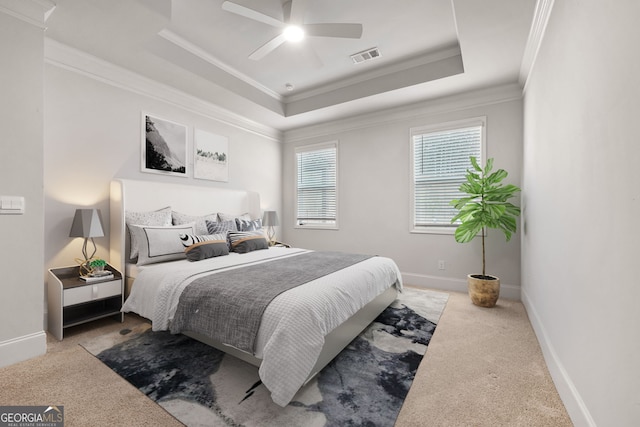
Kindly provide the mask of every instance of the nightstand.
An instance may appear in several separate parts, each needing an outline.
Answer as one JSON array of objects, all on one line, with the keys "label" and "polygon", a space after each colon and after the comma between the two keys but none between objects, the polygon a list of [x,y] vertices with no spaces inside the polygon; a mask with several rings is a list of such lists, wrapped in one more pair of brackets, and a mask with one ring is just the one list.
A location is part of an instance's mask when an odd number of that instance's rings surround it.
[{"label": "nightstand", "polygon": [[124,313],[120,312],[123,302],[123,282],[121,273],[108,264],[104,269],[113,272],[113,277],[102,280],[87,282],[80,279],[78,266],[49,269],[49,278],[47,282],[48,298],[48,331],[59,340],[63,340],[63,332],[66,328],[106,317],[112,316],[122,322],[124,321]]}]

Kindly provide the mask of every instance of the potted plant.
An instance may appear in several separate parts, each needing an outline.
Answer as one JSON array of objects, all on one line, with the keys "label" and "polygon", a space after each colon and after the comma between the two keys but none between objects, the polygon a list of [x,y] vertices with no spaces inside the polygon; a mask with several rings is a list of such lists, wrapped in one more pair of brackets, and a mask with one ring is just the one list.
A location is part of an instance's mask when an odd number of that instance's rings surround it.
[{"label": "potted plant", "polygon": [[103,271],[107,263],[102,259],[97,258],[99,259],[94,259],[89,262],[89,266],[91,270],[91,273],[99,272]]},{"label": "potted plant", "polygon": [[494,307],[499,297],[500,285],[500,278],[486,274],[485,253],[485,239],[484,228],[491,228],[503,230],[507,242],[516,230],[516,219],[520,214],[520,208],[508,202],[521,188],[511,184],[505,185],[500,182],[509,174],[502,169],[493,172],[493,159],[488,159],[484,168],[480,167],[476,158],[472,156],[470,160],[474,170],[467,170],[465,182],[459,186],[459,191],[468,195],[450,202],[459,212],[450,222],[461,221],[455,232],[455,240],[460,243],[468,243],[480,232],[482,240],[482,274],[468,274],[468,285],[470,297],[474,304],[484,307]]}]

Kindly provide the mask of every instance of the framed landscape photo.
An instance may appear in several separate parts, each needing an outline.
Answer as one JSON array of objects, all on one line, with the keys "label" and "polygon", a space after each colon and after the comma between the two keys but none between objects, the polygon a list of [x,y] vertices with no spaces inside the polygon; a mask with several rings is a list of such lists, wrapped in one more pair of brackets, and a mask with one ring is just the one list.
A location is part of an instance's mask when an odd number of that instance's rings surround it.
[{"label": "framed landscape photo", "polygon": [[141,149],[142,147],[141,164],[141,168],[143,172],[162,174],[187,177],[188,169],[187,156],[188,128],[184,125],[143,113],[142,117],[143,123]]},{"label": "framed landscape photo", "polygon": [[218,181],[228,182],[228,164],[229,160],[228,151],[228,138],[223,136],[196,129],[194,132],[194,178]]}]

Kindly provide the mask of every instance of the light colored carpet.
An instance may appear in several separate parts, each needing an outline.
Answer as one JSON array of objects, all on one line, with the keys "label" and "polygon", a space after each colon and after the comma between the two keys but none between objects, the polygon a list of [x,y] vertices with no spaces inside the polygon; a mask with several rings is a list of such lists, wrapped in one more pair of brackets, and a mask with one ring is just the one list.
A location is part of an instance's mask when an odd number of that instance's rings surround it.
[{"label": "light colored carpet", "polygon": [[[450,293],[449,300],[396,423],[396,427],[437,426],[568,426],[572,425],[552,382],[534,334],[521,303],[501,299],[495,308],[485,309],[473,306],[466,294]],[[66,426],[178,426],[182,424],[79,346],[78,342],[124,328],[133,328],[144,320],[128,314],[124,324],[105,319],[67,330],[63,341],[58,342],[50,337],[46,355],[0,369],[0,405],[64,405]]]},{"label": "light colored carpet", "polygon": [[396,423],[396,427],[429,426],[547,426],[561,427],[573,425],[555,388],[543,358],[542,353],[522,303],[501,299],[496,307],[488,309],[474,306],[466,294],[450,293],[449,300]]}]

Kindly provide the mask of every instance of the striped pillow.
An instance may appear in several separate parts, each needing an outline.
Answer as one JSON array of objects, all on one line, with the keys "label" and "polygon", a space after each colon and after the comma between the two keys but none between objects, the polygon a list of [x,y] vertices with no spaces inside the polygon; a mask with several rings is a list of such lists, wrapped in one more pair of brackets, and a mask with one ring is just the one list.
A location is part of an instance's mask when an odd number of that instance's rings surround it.
[{"label": "striped pillow", "polygon": [[243,232],[237,231],[237,232],[228,232],[228,238],[230,245],[231,251],[238,253],[247,253],[255,250],[268,249],[269,247],[268,243],[262,231],[247,231]]},{"label": "striped pillow", "polygon": [[180,239],[185,249],[184,251],[187,258],[192,261],[199,261],[205,259],[229,254],[229,250],[225,234],[203,235],[180,234]]},{"label": "striped pillow", "polygon": [[238,218],[235,219],[238,231],[254,231],[262,229],[262,220],[260,219],[253,220],[249,220]]},{"label": "striped pillow", "polygon": [[238,231],[236,223],[234,220],[213,222],[213,221],[206,220],[206,224],[209,234],[224,234],[230,231]]}]

